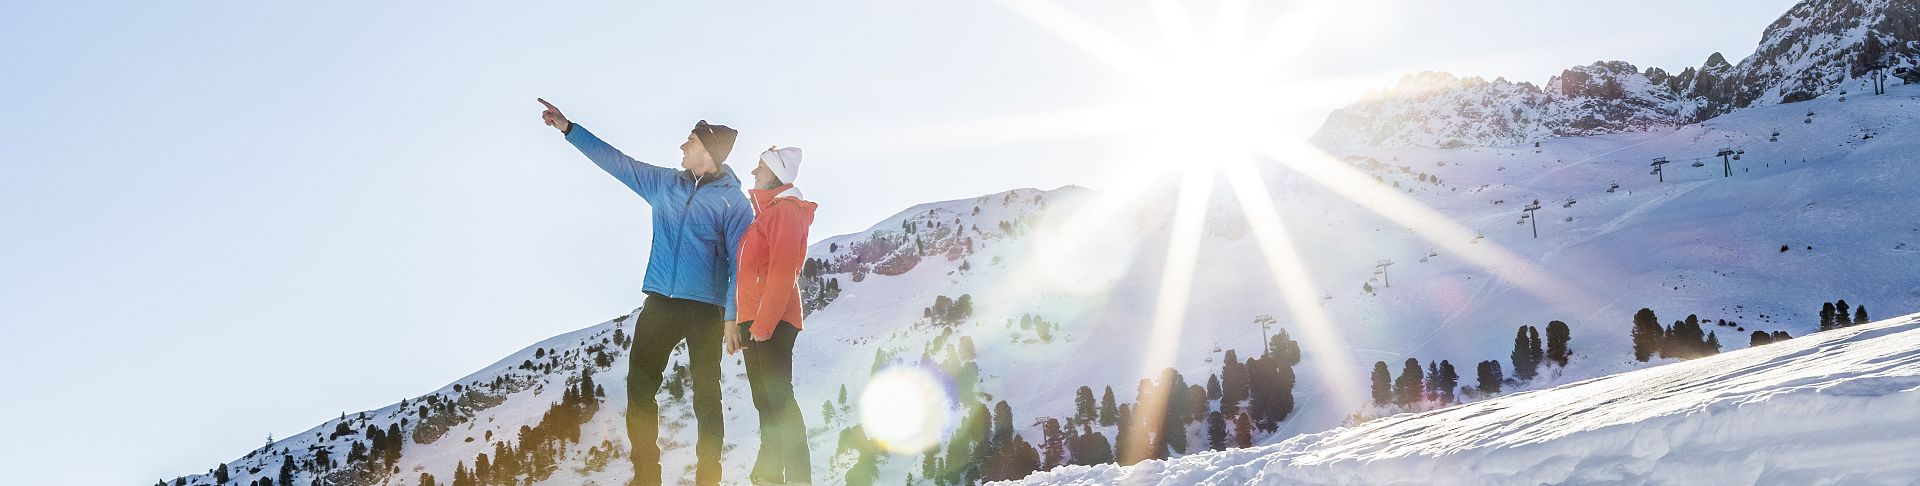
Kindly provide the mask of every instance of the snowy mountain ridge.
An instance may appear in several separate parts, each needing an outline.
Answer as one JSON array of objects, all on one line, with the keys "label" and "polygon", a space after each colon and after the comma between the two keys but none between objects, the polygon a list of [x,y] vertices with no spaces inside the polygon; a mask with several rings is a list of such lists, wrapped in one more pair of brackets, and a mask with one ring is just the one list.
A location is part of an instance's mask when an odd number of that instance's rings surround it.
[{"label": "snowy mountain ridge", "polygon": [[1607,61],[1569,68],[1540,86],[1430,72],[1407,76],[1396,85],[1331,113],[1311,141],[1330,150],[1408,146],[1439,147],[1496,147],[1521,145],[1558,137],[1574,137],[1676,128],[1747,107],[1805,101],[1838,91],[1869,91],[1870,66],[1911,67],[1920,59],[1920,7],[1909,1],[1883,0],[1807,0],[1797,4],[1767,28],[1755,52],[1736,65],[1715,52],[1701,65],[1673,74],[1652,66],[1642,71],[1623,61]]}]

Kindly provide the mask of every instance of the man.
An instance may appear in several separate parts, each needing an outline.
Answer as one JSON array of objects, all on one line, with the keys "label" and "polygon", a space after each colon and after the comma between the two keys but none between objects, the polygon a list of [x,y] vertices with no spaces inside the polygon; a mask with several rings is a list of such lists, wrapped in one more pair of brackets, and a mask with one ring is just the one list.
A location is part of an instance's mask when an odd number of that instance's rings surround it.
[{"label": "man", "polygon": [[[798,147],[775,148],[763,153],[753,175],[756,187],[750,192],[756,214],[741,243],[738,258],[738,304],[741,329],[754,341],[746,346],[746,367],[755,407],[759,414],[761,445],[749,479],[756,485],[811,485],[810,455],[804,422],[793,392],[793,349],[802,325],[803,310],[796,282],[806,258],[808,231],[818,205],[805,199],[793,182],[797,177],[802,153]],[[729,353],[733,352],[735,341],[728,341]]]},{"label": "man", "polygon": [[653,166],[630,158],[565,117],[558,109],[541,98],[543,122],[557,129],[590,160],[646,200],[652,209],[653,237],[643,288],[647,297],[635,324],[628,374],[628,434],[632,448],[629,456],[635,471],[632,484],[657,485],[662,482],[658,443],[658,406],[655,399],[670,353],[681,340],[687,341],[694,413],[698,424],[696,483],[706,485],[719,483],[724,431],[719,383],[722,342],[738,342],[734,325],[734,260],[740,239],[752,219],[749,203],[741,193],[739,181],[724,163],[738,133],[729,127],[699,121],[680,148],[682,170]]}]

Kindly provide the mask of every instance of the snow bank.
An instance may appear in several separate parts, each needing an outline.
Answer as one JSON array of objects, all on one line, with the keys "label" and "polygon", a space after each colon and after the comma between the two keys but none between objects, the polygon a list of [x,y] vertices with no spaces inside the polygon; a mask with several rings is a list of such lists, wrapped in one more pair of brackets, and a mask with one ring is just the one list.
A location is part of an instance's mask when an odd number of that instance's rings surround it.
[{"label": "snow bank", "polygon": [[1704,358],[1468,404],[1427,413],[1399,415],[1263,447],[1144,462],[1134,466],[1066,467],[1028,477],[1023,483],[1041,485],[1136,484],[1793,484],[1915,484],[1920,481],[1920,402],[1920,313]]}]

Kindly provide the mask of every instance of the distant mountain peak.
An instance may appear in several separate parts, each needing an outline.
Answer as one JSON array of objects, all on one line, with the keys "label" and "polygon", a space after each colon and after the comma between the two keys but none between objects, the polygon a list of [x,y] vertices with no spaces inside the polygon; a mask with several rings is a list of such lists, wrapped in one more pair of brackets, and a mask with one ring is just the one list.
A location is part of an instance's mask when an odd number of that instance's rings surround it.
[{"label": "distant mountain peak", "polygon": [[1311,141],[1329,149],[1402,146],[1461,147],[1512,146],[1549,138],[1668,129],[1709,119],[1745,107],[1805,101],[1841,89],[1844,84],[1868,74],[1872,65],[1911,66],[1920,58],[1920,2],[1881,0],[1809,0],[1798,3],[1768,27],[1754,53],[1735,65],[1718,52],[1711,53],[1701,66],[1684,68],[1677,76],[1655,67],[1641,72],[1625,61],[1605,61],[1566,69],[1538,90],[1528,83],[1486,82],[1479,79],[1429,71],[1405,77],[1392,89],[1371,93],[1355,103],[1332,113]]}]

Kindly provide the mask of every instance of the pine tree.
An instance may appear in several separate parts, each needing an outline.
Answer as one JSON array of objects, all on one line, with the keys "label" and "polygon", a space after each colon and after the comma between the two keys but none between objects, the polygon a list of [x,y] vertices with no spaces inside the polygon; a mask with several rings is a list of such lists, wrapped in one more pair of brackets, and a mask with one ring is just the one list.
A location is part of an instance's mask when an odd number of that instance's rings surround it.
[{"label": "pine tree", "polygon": [[1099,422],[1101,426],[1112,426],[1116,424],[1117,418],[1117,410],[1115,400],[1111,386],[1105,386],[1101,401],[1099,417]]},{"label": "pine tree", "polygon": [[1499,393],[1501,389],[1501,383],[1503,379],[1500,363],[1497,361],[1488,360],[1480,363],[1477,375],[1478,381],[1478,391],[1484,395],[1490,395]]},{"label": "pine tree", "polygon": [[1180,399],[1181,391],[1188,389],[1183,376],[1172,368],[1167,368],[1162,373],[1161,392],[1165,398],[1165,412],[1160,422],[1161,426],[1160,435],[1166,448],[1156,452],[1160,458],[1169,457],[1173,454],[1185,454],[1187,450],[1187,437],[1185,425],[1189,422],[1188,417],[1191,413],[1187,400]]},{"label": "pine tree", "polygon": [[[1534,360],[1534,354],[1532,345],[1537,344],[1538,340],[1530,337],[1529,331],[1532,326],[1520,326],[1517,330],[1510,356],[1516,378],[1520,380],[1530,380],[1537,374],[1538,362]],[[1538,333],[1530,333],[1535,337]]]},{"label": "pine tree", "polygon": [[1708,356],[1709,355],[1718,354],[1721,349],[1721,345],[1714,331],[1709,331],[1707,339],[1704,345],[1704,350]]},{"label": "pine tree", "polygon": [[1690,359],[1708,355],[1705,330],[1699,324],[1698,315],[1689,315],[1686,320],[1674,322],[1667,330],[1660,349],[1661,356],[1675,358]]},{"label": "pine tree", "polygon": [[1405,406],[1414,404],[1420,400],[1422,388],[1424,382],[1423,371],[1416,358],[1408,358],[1405,362],[1400,376],[1393,383],[1394,403]]},{"label": "pine tree", "polygon": [[1869,321],[1868,315],[1864,306],[1865,305],[1857,306],[1853,321],[1853,325],[1858,325],[1867,324]]},{"label": "pine tree", "polygon": [[845,474],[845,483],[849,485],[870,486],[876,482],[878,474],[877,461],[871,452],[862,449],[859,453],[855,463]]},{"label": "pine tree", "polygon": [[1245,366],[1238,359],[1235,350],[1226,350],[1221,372],[1222,394],[1222,410],[1237,410],[1238,404],[1248,398],[1249,392]]},{"label": "pine tree", "polygon": [[1439,362],[1431,360],[1427,362],[1427,370],[1425,376],[1425,384],[1424,389],[1425,399],[1431,401],[1437,401],[1439,398],[1440,383],[1441,375],[1438,368]]},{"label": "pine tree", "polygon": [[997,445],[1007,444],[1014,434],[1013,427],[1014,420],[1012,411],[1008,402],[1001,400],[995,404],[993,416],[992,437],[992,444]]},{"label": "pine tree", "polygon": [[1387,364],[1383,361],[1377,361],[1371,374],[1372,382],[1371,388],[1374,405],[1385,405],[1393,400],[1391,389],[1392,378]]},{"label": "pine tree", "polygon": [[1235,415],[1234,445],[1239,448],[1246,448],[1252,446],[1252,426],[1250,416],[1244,412]]},{"label": "pine tree", "polygon": [[[1294,342],[1283,331],[1275,336],[1273,347],[1273,352],[1247,361],[1243,367],[1248,385],[1248,405],[1246,410],[1259,428],[1263,430],[1277,430],[1277,423],[1287,417],[1292,411],[1294,406],[1292,392],[1296,379],[1291,366],[1298,361],[1298,344]],[[1203,420],[1206,413],[1197,406],[1193,412],[1197,420]],[[1225,407],[1223,402],[1223,413],[1239,412]]]},{"label": "pine tree", "polygon": [[452,481],[452,486],[472,486],[471,478],[466,469],[463,460],[457,464]]},{"label": "pine tree", "polygon": [[[388,445],[382,454],[383,461],[386,466],[390,468],[396,463],[401,456],[401,452],[404,446],[403,436],[398,423],[390,423],[387,429],[386,434],[388,441]],[[283,480],[281,484],[290,484]]]},{"label": "pine tree", "polygon": [[1074,416],[1074,421],[1085,423],[1090,422],[1095,419],[1097,414],[1095,400],[1091,388],[1087,386],[1081,386],[1076,391],[1075,401],[1076,405],[1076,412]]},{"label": "pine tree", "polygon": [[936,475],[939,470],[938,459],[938,448],[937,444],[924,452],[921,470],[921,477],[925,478],[935,484],[939,484],[938,476]]},{"label": "pine tree", "polygon": [[1210,375],[1206,385],[1207,397],[1212,400],[1218,400],[1224,397],[1221,383],[1218,375]]},{"label": "pine tree", "polygon": [[1076,464],[1086,465],[1112,463],[1116,461],[1115,447],[1104,434],[1099,432],[1094,432],[1082,436],[1082,440],[1087,443],[1086,449],[1088,453],[1084,459],[1078,456],[1074,458]]},{"label": "pine tree", "polygon": [[1301,362],[1302,356],[1299,344],[1291,339],[1286,330],[1282,329],[1273,338],[1273,354],[1275,361],[1272,369],[1271,392],[1271,406],[1266,413],[1270,421],[1267,430],[1277,430],[1277,425],[1271,423],[1287,419],[1295,407],[1293,391],[1298,379],[1292,368]]},{"label": "pine tree", "polygon": [[476,464],[473,470],[474,480],[476,484],[481,485],[489,484],[491,477],[492,469],[490,459],[487,453],[483,452],[477,454],[476,459]]},{"label": "pine tree", "polygon": [[1270,338],[1269,343],[1270,355],[1277,359],[1277,366],[1288,367],[1298,364],[1301,358],[1301,353],[1298,343],[1292,340],[1289,334],[1285,329],[1281,329]]},{"label": "pine tree", "polygon": [[1641,308],[1634,316],[1631,330],[1632,348],[1635,359],[1641,362],[1648,362],[1658,349],[1663,336],[1663,332],[1653,311],[1648,308]]},{"label": "pine tree", "polygon": [[1189,385],[1187,394],[1188,404],[1187,409],[1190,415],[1187,421],[1192,422],[1204,421],[1206,412],[1210,409],[1210,402],[1205,387],[1196,384],[1194,385]]},{"label": "pine tree", "polygon": [[[1132,415],[1130,404],[1121,404],[1116,415],[1116,434],[1113,440],[1113,446],[1116,453],[1116,460],[1122,465],[1129,465],[1140,460],[1133,451],[1139,447],[1132,442],[1142,433],[1135,429],[1135,419]],[[1123,453],[1128,456],[1118,456]]]},{"label": "pine tree", "polygon": [[226,464],[221,464],[215,469],[214,474],[215,484],[219,485],[223,485],[229,482],[230,478],[229,470]]},{"label": "pine tree", "polygon": [[1837,327],[1835,321],[1835,305],[1831,302],[1825,302],[1819,314],[1821,320],[1819,329],[1824,331]]},{"label": "pine tree", "polygon": [[418,484],[421,486],[436,486],[434,478],[431,474],[423,472],[419,478]]},{"label": "pine tree", "polygon": [[1835,328],[1844,327],[1851,325],[1849,317],[1852,313],[1849,304],[1843,299],[1835,301],[1833,318]]},{"label": "pine tree", "polygon": [[1527,325],[1529,360],[1535,368],[1537,374],[1538,367],[1545,362],[1545,355],[1543,349],[1543,342],[1538,327]]},{"label": "pine tree", "polygon": [[1765,331],[1757,330],[1750,335],[1750,347],[1754,347],[1771,343],[1772,341],[1771,335]]},{"label": "pine tree", "polygon": [[1227,449],[1227,425],[1223,413],[1216,411],[1212,411],[1207,415],[1209,447],[1216,451]]},{"label": "pine tree", "polygon": [[1437,390],[1441,403],[1454,403],[1456,400],[1455,390],[1457,389],[1459,376],[1454,366],[1448,360],[1442,360],[1438,368],[1439,379],[1437,381]]},{"label": "pine tree", "polygon": [[593,401],[593,393],[596,387],[594,383],[590,369],[583,369],[581,375],[580,388],[583,401]]},{"label": "pine tree", "polygon": [[972,435],[982,426],[981,422],[987,420],[978,412],[977,405],[961,421],[958,429],[950,436],[944,459],[943,473],[940,477],[943,483],[951,484],[960,482],[962,472],[972,464],[976,453],[974,446],[977,441]]},{"label": "pine tree", "polygon": [[1701,324],[1701,320],[1695,314],[1690,314],[1685,321],[1691,341],[1696,344],[1694,357],[1704,356],[1708,354],[1707,347],[1707,338],[1705,330]]},{"label": "pine tree", "polygon": [[1568,346],[1570,341],[1570,327],[1562,321],[1555,320],[1549,322],[1547,329],[1546,358],[1557,366],[1563,367],[1568,364],[1571,352]]},{"label": "pine tree", "polygon": [[1036,449],[1021,436],[1016,435],[1008,441],[1006,447],[1002,448],[986,465],[982,479],[989,481],[1009,480],[1022,478],[1038,470],[1041,465],[1041,459]]},{"label": "pine tree", "polygon": [[[1049,418],[1044,422],[1043,429],[1042,466],[1048,469],[1064,464],[1067,450],[1067,434],[1061,430],[1061,424],[1057,419]],[[1081,390],[1086,390],[1089,398],[1091,397],[1090,389],[1082,386]]]}]

